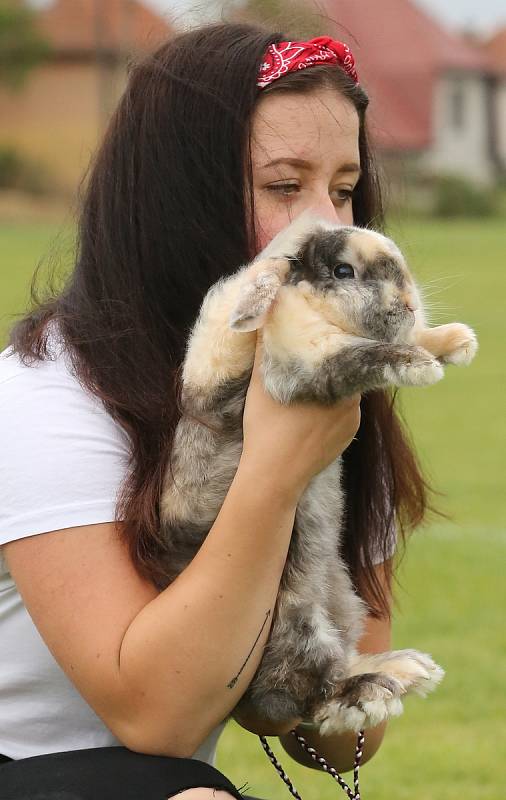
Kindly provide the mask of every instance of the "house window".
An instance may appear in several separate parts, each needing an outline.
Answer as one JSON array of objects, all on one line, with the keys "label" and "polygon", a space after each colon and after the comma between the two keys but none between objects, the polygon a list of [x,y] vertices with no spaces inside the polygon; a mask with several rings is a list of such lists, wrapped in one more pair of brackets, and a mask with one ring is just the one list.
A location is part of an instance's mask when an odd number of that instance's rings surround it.
[{"label": "house window", "polygon": [[459,82],[452,85],[450,96],[450,116],[452,128],[455,130],[462,130],[465,126],[465,102],[466,100],[464,84]]}]

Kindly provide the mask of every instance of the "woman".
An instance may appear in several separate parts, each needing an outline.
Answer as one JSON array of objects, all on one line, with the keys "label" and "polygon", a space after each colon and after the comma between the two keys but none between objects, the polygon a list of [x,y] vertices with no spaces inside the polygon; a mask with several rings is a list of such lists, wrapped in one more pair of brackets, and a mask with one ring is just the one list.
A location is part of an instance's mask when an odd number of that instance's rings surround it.
[{"label": "woman", "polygon": [[[425,485],[388,397],[382,393],[350,398],[331,408],[280,405],[265,393],[258,373],[259,339],[244,411],[244,445],[240,464],[217,519],[196,558],[175,582],[167,587],[163,569],[164,544],[158,536],[160,489],[177,420],[180,368],[189,331],[208,287],[249,260],[305,207],[342,224],[382,226],[381,201],[365,127],[366,95],[357,80],[350,52],[325,37],[289,51],[281,36],[250,25],[218,24],[176,37],[135,67],[94,162],[82,206],[76,264],[63,290],[31,311],[12,330],[9,350],[0,359],[1,494],[0,513],[4,589],[0,628],[3,649],[0,703],[0,753],[13,760],[0,768],[0,781],[14,799],[34,785],[56,798],[63,789],[77,798],[134,797],[156,800],[182,791],[186,800],[208,795],[210,787],[239,798],[238,790],[211,765],[219,732],[256,671],[269,630],[265,610],[273,608],[288,548],[298,500],[311,478],[344,452],[347,505],[346,557],[358,591],[369,602],[370,617],[359,649],[374,653],[390,647],[390,592],[393,516],[402,532],[422,520],[426,502]],[[355,744],[354,734],[321,738],[314,732],[304,734],[340,771],[352,768]],[[253,732],[278,736],[292,757],[313,767],[288,733],[300,719],[276,727],[248,717],[240,723]],[[364,761],[379,748],[385,725],[367,731]],[[250,650],[251,654],[232,689],[227,685]],[[19,762],[24,757],[70,752]]]}]

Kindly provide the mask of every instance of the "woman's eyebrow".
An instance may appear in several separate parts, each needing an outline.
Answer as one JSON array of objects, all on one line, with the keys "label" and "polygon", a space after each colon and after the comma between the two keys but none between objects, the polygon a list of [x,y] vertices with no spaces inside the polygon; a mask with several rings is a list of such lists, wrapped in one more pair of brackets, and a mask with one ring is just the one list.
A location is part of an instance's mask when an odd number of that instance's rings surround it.
[{"label": "woman's eyebrow", "polygon": [[[315,164],[305,159],[286,157],[282,157],[273,160],[262,165],[258,168],[263,169],[281,164],[286,164],[308,170],[314,169]],[[341,165],[337,171],[336,169],[336,174],[354,173],[361,174],[361,169],[359,164],[355,162],[351,162]]]}]

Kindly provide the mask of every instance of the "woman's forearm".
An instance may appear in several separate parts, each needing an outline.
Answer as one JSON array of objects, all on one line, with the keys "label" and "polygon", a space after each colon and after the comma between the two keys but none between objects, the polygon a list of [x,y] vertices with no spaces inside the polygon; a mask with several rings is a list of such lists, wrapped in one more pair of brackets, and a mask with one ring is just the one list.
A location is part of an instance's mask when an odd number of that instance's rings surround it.
[{"label": "woman's forearm", "polygon": [[175,581],[142,609],[125,632],[120,651],[119,672],[124,696],[129,700],[117,727],[126,746],[155,754],[190,756],[212,729],[230,713],[248,686],[257,668],[269,633],[280,580],[288,551],[298,498],[280,488],[281,481],[273,480],[249,460],[242,460],[214,525],[194,559]]}]

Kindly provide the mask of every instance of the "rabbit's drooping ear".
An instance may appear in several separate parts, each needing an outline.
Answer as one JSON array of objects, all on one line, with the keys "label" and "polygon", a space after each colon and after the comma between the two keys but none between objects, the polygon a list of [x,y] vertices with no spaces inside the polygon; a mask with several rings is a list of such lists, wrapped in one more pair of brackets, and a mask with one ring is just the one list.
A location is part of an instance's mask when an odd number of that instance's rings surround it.
[{"label": "rabbit's drooping ear", "polygon": [[253,331],[263,327],[268,313],[282,284],[282,280],[276,271],[263,270],[246,282],[241,288],[238,300],[230,315],[229,322],[231,328],[238,331]]}]

